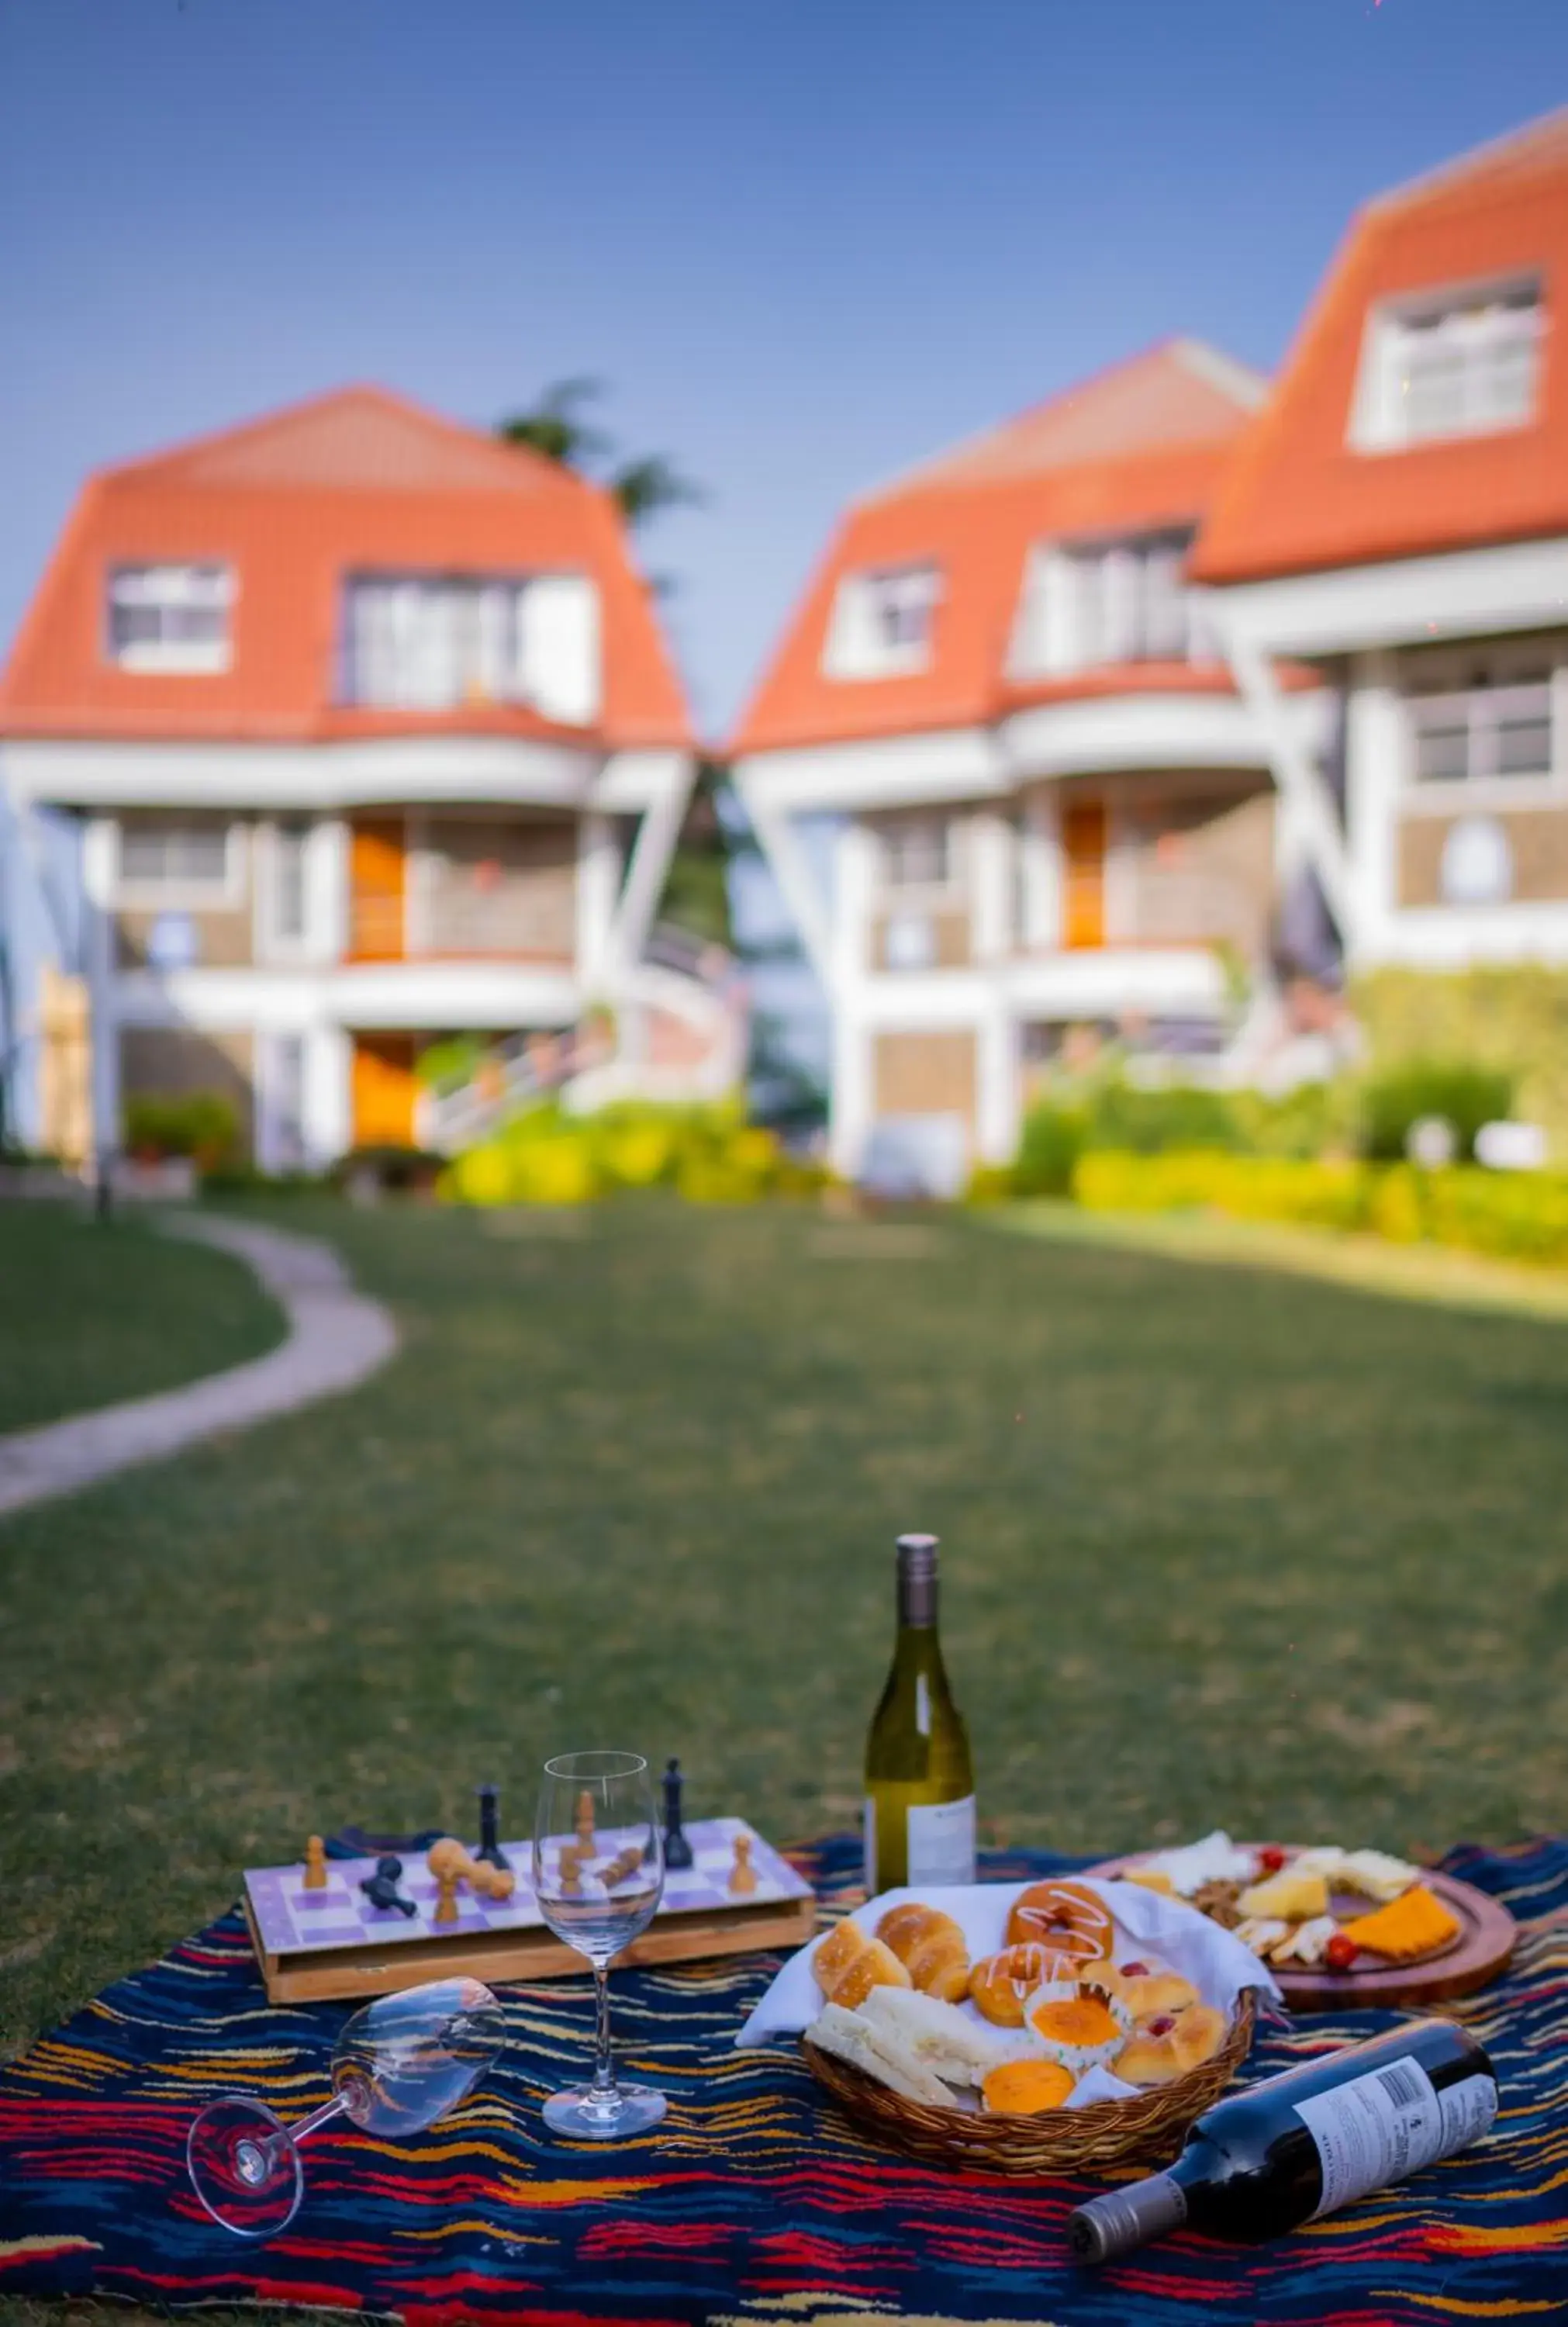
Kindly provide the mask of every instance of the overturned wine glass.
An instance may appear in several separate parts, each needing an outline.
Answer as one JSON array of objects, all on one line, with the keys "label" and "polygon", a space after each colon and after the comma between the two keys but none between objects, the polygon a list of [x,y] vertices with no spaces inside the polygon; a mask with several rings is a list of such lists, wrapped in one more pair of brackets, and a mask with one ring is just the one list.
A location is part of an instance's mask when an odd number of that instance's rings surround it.
[{"label": "overturned wine glass", "polygon": [[341,2115],[362,2131],[393,2136],[411,2135],[436,2123],[468,2095],[499,2050],[505,2034],[502,2011],[491,1990],[475,1979],[457,1977],[378,1998],[350,2017],[340,2034],[330,2066],[334,2096],[308,2116],[287,2127],[264,2102],[243,2096],[225,2096],[206,2107],[191,2125],[186,2147],[188,2173],[196,2195],[211,2219],[236,2236],[258,2238],[276,2235],[293,2220],[303,2193],[300,2144]]}]

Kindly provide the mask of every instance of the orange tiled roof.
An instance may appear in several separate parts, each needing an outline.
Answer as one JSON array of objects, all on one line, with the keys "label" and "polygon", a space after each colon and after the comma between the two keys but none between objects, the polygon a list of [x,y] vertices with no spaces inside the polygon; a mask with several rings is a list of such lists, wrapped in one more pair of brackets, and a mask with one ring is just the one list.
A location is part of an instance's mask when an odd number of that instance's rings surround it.
[{"label": "orange tiled roof", "polygon": [[[985,723],[1020,698],[1005,670],[1029,552],[1045,539],[1196,522],[1210,500],[1223,463],[1265,388],[1256,377],[1195,341],[1171,341],[918,468],[854,506],[842,521],[730,743],[738,753]],[[929,561],[941,572],[928,665],[918,672],[877,678],[835,679],[822,670],[824,646],[840,579],[857,571]],[[1051,698],[1118,691],[1117,675],[1102,670],[1049,683]],[[1189,665],[1161,667],[1170,687],[1207,692],[1228,680]],[[1128,692],[1147,685],[1146,666],[1127,667]]]},{"label": "orange tiled roof", "polygon": [[[1568,348],[1562,302],[1568,290],[1568,110],[1563,110],[1374,201],[1357,218],[1297,341],[1275,394],[1238,449],[1200,535],[1193,571],[1206,582],[1235,582],[1568,530]],[[1550,321],[1535,417],[1526,425],[1375,453],[1353,452],[1347,439],[1367,315],[1381,301],[1534,269],[1542,276]]]},{"label": "orange tiled roof", "polygon": [[[149,740],[309,740],[378,734],[463,731],[600,741],[611,746],[687,744],[690,722],[646,585],[631,562],[619,510],[603,489],[527,450],[507,446],[372,387],[346,388],[91,478],[79,499],[20,632],[0,687],[0,733]],[[341,579],[351,569],[516,573],[544,568],[591,573],[601,592],[603,706],[595,728],[558,727],[523,706],[481,704],[437,714],[359,709],[335,701]],[[194,677],[119,670],[102,653],[105,575],[112,564],[142,561],[227,561],[238,576],[230,668]]]}]

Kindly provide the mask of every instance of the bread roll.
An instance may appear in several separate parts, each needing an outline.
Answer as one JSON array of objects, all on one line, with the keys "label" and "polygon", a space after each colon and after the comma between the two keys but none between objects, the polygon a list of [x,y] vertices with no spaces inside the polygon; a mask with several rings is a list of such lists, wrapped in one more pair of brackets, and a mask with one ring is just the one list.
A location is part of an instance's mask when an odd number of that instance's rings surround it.
[{"label": "bread roll", "polygon": [[907,1988],[912,1985],[909,1971],[879,1939],[868,1938],[848,1917],[820,1942],[811,1961],[814,1975],[826,2000],[852,2011],[874,1987],[882,1985]]},{"label": "bread roll", "polygon": [[952,2107],[953,2096],[933,2073],[885,2031],[875,2028],[859,2014],[830,2002],[818,2018],[805,2032],[808,2040],[911,2100],[936,2107]]},{"label": "bread roll", "polygon": [[916,1902],[888,1911],[878,1923],[876,1936],[908,1969],[913,1987],[951,2004],[960,2001],[968,1990],[970,1967],[966,1946],[961,1928],[951,1916]]}]

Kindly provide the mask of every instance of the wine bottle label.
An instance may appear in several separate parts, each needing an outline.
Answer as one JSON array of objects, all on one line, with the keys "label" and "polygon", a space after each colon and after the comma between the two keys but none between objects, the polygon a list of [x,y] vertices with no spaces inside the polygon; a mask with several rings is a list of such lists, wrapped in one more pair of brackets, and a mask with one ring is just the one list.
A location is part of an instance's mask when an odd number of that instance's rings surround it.
[{"label": "wine bottle label", "polygon": [[1378,2188],[1395,2183],[1479,2137],[1492,2124],[1498,2105],[1496,2081],[1481,2071],[1437,2091],[1420,2062],[1407,2056],[1293,2104],[1318,2148],[1323,2191],[1315,2214],[1330,2213]]},{"label": "wine bottle label", "polygon": [[975,1876],[975,1803],[973,1796],[937,1805],[910,1806],[907,1813],[908,1883],[939,1885],[973,1883]]}]

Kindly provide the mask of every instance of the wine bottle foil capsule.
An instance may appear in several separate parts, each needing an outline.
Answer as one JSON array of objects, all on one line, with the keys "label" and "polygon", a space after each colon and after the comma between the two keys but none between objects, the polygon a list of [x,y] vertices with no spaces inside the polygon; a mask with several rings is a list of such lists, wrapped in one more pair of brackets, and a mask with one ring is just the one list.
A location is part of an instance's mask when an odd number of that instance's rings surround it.
[{"label": "wine bottle foil capsule", "polygon": [[936,1621],[938,1537],[925,1534],[906,1534],[897,1538],[898,1576],[898,1612],[901,1624],[931,1626]]},{"label": "wine bottle foil capsule", "polygon": [[1076,2209],[1066,2224],[1073,2260],[1087,2265],[1111,2262],[1184,2223],[1188,2210],[1182,2188],[1168,2174],[1159,2174],[1099,2195]]}]

